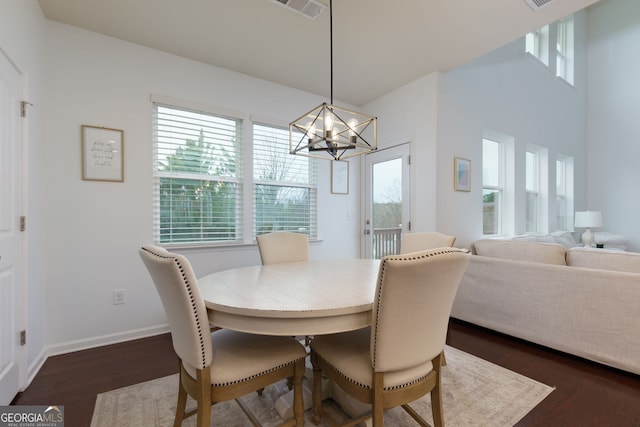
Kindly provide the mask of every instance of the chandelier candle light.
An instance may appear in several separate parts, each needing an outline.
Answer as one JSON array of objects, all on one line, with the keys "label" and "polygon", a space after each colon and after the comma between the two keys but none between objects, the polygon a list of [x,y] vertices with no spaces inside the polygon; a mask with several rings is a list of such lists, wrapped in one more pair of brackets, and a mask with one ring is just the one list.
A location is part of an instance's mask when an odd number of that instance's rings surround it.
[{"label": "chandelier candle light", "polygon": [[333,160],[342,160],[377,150],[377,118],[333,105],[333,23],[332,0],[329,1],[330,17],[331,99],[329,104],[323,103],[290,123],[290,154]]},{"label": "chandelier candle light", "polygon": [[591,228],[602,227],[603,221],[601,212],[597,211],[580,211],[575,213],[575,227],[586,227],[586,229],[582,235],[582,241],[585,247],[591,247],[594,240],[594,236],[590,229]]}]

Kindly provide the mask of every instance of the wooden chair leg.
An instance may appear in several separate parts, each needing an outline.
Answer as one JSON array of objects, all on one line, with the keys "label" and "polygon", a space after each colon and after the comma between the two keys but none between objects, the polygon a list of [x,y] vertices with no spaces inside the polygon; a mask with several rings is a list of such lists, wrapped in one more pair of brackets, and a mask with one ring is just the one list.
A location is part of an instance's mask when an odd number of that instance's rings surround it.
[{"label": "wooden chair leg", "polygon": [[197,420],[197,424],[196,422],[197,427],[209,427],[211,423],[211,405],[201,401],[198,403]]},{"label": "wooden chair leg", "polygon": [[293,382],[294,397],[293,402],[293,408],[294,416],[296,423],[296,427],[302,427],[304,424],[304,413],[303,390],[302,386],[304,375],[306,369],[304,359],[299,361],[295,363]]},{"label": "wooden chair leg", "polygon": [[373,427],[383,427],[384,423],[384,409],[383,388],[383,384],[384,374],[374,372],[373,396],[372,411],[372,419]]},{"label": "wooden chair leg", "polygon": [[430,393],[431,397],[432,410],[432,414],[434,423],[434,427],[444,427],[443,409],[441,387],[441,364],[440,364],[444,354],[444,352],[439,356],[434,359],[434,369],[436,373],[436,384],[434,388]]},{"label": "wooden chair leg", "polygon": [[434,427],[444,427],[443,414],[443,408],[442,404],[441,391],[439,387],[435,387],[431,392],[432,414],[434,423]]},{"label": "wooden chair leg", "polygon": [[180,427],[184,418],[185,414],[187,398],[187,393],[182,383],[182,379],[180,376],[179,381],[179,388],[177,405],[176,412],[174,420],[174,427]]},{"label": "wooden chair leg", "polygon": [[312,416],[312,422],[316,425],[320,423],[321,417],[322,392],[321,375],[322,373],[320,369],[317,364],[317,358],[316,354],[312,352],[311,355],[311,360],[313,368],[313,380],[312,399],[313,403]]},{"label": "wooden chair leg", "polygon": [[208,367],[202,370],[197,370],[197,396],[193,396],[197,402],[197,427],[210,427],[211,421],[211,408],[212,404],[211,395],[211,376],[210,369]]}]

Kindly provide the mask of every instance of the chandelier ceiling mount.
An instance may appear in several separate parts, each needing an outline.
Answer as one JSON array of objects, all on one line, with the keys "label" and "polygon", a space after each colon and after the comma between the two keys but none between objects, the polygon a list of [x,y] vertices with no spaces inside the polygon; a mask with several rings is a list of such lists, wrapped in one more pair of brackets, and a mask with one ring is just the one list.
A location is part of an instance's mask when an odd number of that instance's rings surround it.
[{"label": "chandelier ceiling mount", "polygon": [[377,150],[377,118],[351,110],[333,105],[333,13],[332,0],[329,0],[330,20],[330,67],[331,71],[330,80],[331,87],[330,104],[323,103],[291,122],[289,126],[291,154],[333,160],[343,160]]}]

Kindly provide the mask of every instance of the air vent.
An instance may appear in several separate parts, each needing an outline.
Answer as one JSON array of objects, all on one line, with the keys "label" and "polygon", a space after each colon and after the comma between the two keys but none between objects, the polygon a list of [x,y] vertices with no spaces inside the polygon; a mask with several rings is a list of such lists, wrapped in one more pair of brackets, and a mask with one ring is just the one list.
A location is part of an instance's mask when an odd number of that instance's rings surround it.
[{"label": "air vent", "polygon": [[287,8],[296,12],[310,19],[315,20],[322,12],[326,6],[318,1],[312,0],[273,0],[271,1]]},{"label": "air vent", "polygon": [[525,0],[526,3],[535,11],[539,10],[542,7],[553,1],[551,0]]}]

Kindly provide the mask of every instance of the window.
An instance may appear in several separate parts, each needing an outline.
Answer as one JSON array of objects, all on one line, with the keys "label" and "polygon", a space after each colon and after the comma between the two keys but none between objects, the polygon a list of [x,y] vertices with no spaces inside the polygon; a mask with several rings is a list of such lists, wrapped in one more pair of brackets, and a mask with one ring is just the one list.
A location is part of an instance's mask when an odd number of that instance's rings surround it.
[{"label": "window", "polygon": [[539,156],[533,151],[526,151],[526,178],[525,182],[526,198],[525,232],[538,232],[538,221],[540,178]]},{"label": "window", "polygon": [[[289,130],[268,125],[253,123],[253,168],[254,190],[254,235],[277,231],[288,231],[301,232],[312,236],[316,235],[315,213],[316,207],[316,162],[302,156],[294,156],[289,153]],[[302,139],[302,134],[297,138]]]},{"label": "window", "polygon": [[559,156],[556,162],[556,229],[559,230],[569,231],[573,230],[572,218],[573,208],[573,159],[569,157]]},{"label": "window", "polygon": [[157,243],[189,243],[219,241],[242,241],[242,121],[235,118],[212,115],[205,112],[174,107],[168,105],[154,104],[154,175],[155,179],[154,204],[154,235]]},{"label": "window", "polygon": [[485,138],[483,141],[483,162],[482,166],[483,170],[483,234],[488,235],[501,234],[502,230],[502,209],[503,187],[502,183],[503,157],[501,151],[501,145],[499,142]]},{"label": "window", "polygon": [[547,25],[533,32],[529,33],[525,36],[525,51],[529,53],[546,65],[549,66],[549,26]]},{"label": "window", "polygon": [[[304,232],[316,238],[316,172],[314,159],[288,155],[288,131],[267,125],[255,125],[246,129],[245,119],[198,108],[187,108],[153,100],[154,164],[154,241],[161,244],[242,243],[252,241],[257,231],[284,229]],[[254,196],[251,203],[245,194],[246,190],[253,191]],[[253,221],[253,227],[246,230],[244,224]],[[252,132],[255,140],[244,137]],[[252,167],[255,173],[244,173]],[[255,150],[252,158],[251,147]]]},{"label": "window", "polygon": [[574,63],[573,59],[574,43],[574,32],[573,17],[569,16],[557,22],[556,62],[556,75],[571,84],[574,84]]},{"label": "window", "polygon": [[574,20],[572,14],[552,24],[551,29],[555,29],[556,39],[554,43],[549,34],[553,35],[549,25],[540,28],[533,32],[526,34],[525,39],[525,51],[532,55],[548,67],[553,67],[553,64],[550,65],[550,53],[555,55],[555,74],[572,85],[574,84]]}]

